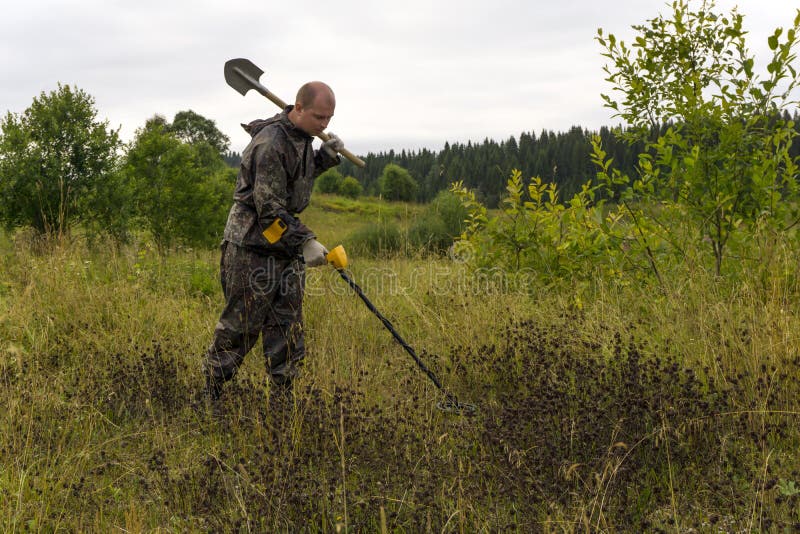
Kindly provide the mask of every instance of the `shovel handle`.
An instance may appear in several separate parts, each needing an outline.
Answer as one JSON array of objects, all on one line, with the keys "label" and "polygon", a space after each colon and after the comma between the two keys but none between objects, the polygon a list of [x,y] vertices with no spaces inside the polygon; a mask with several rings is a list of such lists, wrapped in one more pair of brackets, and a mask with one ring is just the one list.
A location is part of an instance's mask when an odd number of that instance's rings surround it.
[{"label": "shovel handle", "polygon": [[[283,100],[273,93],[268,90],[264,85],[256,81],[254,83],[254,89],[267,98],[279,107],[284,110],[287,105]],[[239,70],[238,68],[235,70]]]},{"label": "shovel handle", "polygon": [[[269,91],[266,87],[257,80],[254,79],[238,67],[234,67],[234,71],[240,76],[248,81],[254,89],[272,102],[281,109],[285,109],[287,105],[283,100],[273,93]],[[338,152],[357,166],[362,168],[365,167],[365,162],[361,159],[344,148]],[[323,142],[327,142],[331,137],[323,132],[318,136]]]}]

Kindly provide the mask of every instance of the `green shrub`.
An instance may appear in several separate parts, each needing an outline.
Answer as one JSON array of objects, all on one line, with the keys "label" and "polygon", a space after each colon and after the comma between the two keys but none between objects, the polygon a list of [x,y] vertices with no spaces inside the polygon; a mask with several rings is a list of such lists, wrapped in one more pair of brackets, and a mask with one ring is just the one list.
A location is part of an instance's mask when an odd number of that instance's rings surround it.
[{"label": "green shrub", "polygon": [[468,216],[468,212],[465,206],[461,202],[458,196],[450,191],[444,190],[439,192],[432,202],[430,206],[431,211],[435,212],[442,220],[449,235],[454,236],[460,235],[464,230],[465,226],[465,222]]},{"label": "green shrub", "polygon": [[439,252],[445,251],[454,241],[454,236],[449,233],[446,223],[440,215],[432,211],[427,211],[424,215],[417,220],[410,228],[408,234],[409,243],[416,248]]},{"label": "green shrub", "polygon": [[409,243],[415,247],[437,252],[445,252],[454,242],[455,238],[463,232],[468,213],[457,195],[449,191],[441,191],[427,207],[423,213],[409,229]]},{"label": "green shrub", "polygon": [[110,128],[108,121],[98,121],[94,98],[83,90],[58,83],[58,89],[34,98],[32,104],[21,114],[6,113],[0,120],[0,222],[9,229],[19,226],[30,226],[40,233],[63,237],[79,222],[102,227],[109,231],[117,230],[128,213],[126,200],[116,183],[118,176],[114,171],[118,163],[118,153],[121,143],[117,132]]},{"label": "green shrub", "polygon": [[352,199],[356,199],[358,197],[363,193],[363,189],[362,185],[358,181],[358,180],[351,176],[349,176],[343,179],[339,187],[339,193],[344,196]]},{"label": "green shrub", "polygon": [[344,179],[341,173],[334,168],[331,168],[319,175],[316,179],[314,189],[318,192],[328,194],[338,194],[340,191],[340,186]]},{"label": "green shrub", "polygon": [[389,163],[384,167],[383,172],[378,181],[382,197],[391,201],[412,201],[415,199],[419,186],[417,182],[410,173],[410,172],[397,164]]},{"label": "green shrub", "polygon": [[346,249],[357,255],[370,256],[384,255],[388,253],[396,253],[402,248],[403,242],[403,237],[399,226],[393,221],[384,219],[379,221],[377,224],[373,223],[366,224],[355,231],[344,240]]}]

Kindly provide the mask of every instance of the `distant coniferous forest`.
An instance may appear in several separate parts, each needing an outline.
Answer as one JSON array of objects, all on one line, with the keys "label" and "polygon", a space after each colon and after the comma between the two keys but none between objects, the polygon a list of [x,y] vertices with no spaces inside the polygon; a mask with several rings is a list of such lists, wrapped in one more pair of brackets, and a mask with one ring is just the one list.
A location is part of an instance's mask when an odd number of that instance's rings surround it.
[{"label": "distant coniferous forest", "polygon": [[[414,151],[405,150],[374,153],[370,152],[363,158],[367,165],[360,169],[345,159],[338,168],[342,175],[355,177],[363,186],[365,194],[378,195],[378,180],[387,164],[394,163],[408,170],[419,185],[417,201],[424,202],[432,200],[439,191],[449,188],[451,183],[462,180],[467,187],[477,191],[480,199],[490,207],[495,207],[504,194],[507,180],[512,169],[519,169],[525,178],[539,175],[544,181],[557,183],[561,201],[571,198],[588,180],[595,178],[597,170],[590,160],[590,138],[595,134],[600,136],[605,151],[613,158],[615,167],[631,176],[636,174],[637,155],[643,151],[641,144],[629,145],[616,137],[611,128],[603,127],[598,131],[592,132],[575,125],[566,132],[543,131],[538,135],[531,132],[499,142],[487,138],[479,143],[445,143],[444,148],[438,152],[425,149]],[[224,158],[230,166],[238,166],[241,154],[230,151]],[[784,118],[794,120],[796,130],[800,133],[800,115],[796,110],[793,115],[784,111]],[[793,156],[800,155],[800,135],[793,144]]]}]

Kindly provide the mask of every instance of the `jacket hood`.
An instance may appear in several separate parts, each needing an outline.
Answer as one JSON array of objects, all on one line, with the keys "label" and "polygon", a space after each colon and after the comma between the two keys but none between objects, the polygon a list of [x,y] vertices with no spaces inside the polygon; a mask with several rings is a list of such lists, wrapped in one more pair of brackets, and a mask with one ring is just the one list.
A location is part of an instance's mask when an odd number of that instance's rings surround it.
[{"label": "jacket hood", "polygon": [[270,119],[258,119],[254,120],[247,124],[242,123],[241,125],[246,132],[252,136],[250,137],[255,137],[261,130],[269,124],[275,122],[274,118]]},{"label": "jacket hood", "polygon": [[268,119],[257,119],[246,124],[242,123],[241,125],[245,131],[253,137],[254,137],[265,127],[276,122],[283,122],[288,129],[300,132],[307,137],[311,137],[301,130],[295,127],[289,118],[289,112],[293,109],[294,105],[288,105],[283,111]]}]

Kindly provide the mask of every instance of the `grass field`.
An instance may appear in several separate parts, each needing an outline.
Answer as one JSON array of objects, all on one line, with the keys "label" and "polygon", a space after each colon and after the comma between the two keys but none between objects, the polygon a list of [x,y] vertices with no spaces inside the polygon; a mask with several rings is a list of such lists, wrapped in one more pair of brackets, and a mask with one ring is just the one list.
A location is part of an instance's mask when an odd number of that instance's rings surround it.
[{"label": "grass field", "polygon": [[[551,287],[508,285],[502,276],[481,276],[447,259],[414,254],[380,258],[351,257],[351,275],[455,395],[479,406],[476,416],[465,417],[436,410],[441,394],[330,267],[309,271],[305,310],[308,352],[292,408],[269,410],[267,380],[260,348],[252,352],[222,399],[225,415],[219,419],[191,405],[202,384],[199,359],[210,339],[223,300],[217,281],[218,251],[183,250],[162,258],[144,241],[124,247],[89,247],[79,241],[41,253],[23,236],[0,235],[0,530],[4,532],[622,532],[792,532],[800,528],[800,322],[797,317],[798,288],[791,275],[724,282],[698,270],[666,296],[644,288],[597,279],[590,285]],[[417,206],[324,197],[315,199],[303,219],[331,247],[362,226],[390,216],[405,228],[420,211]],[[790,262],[775,270],[792,273],[796,265]]]}]

